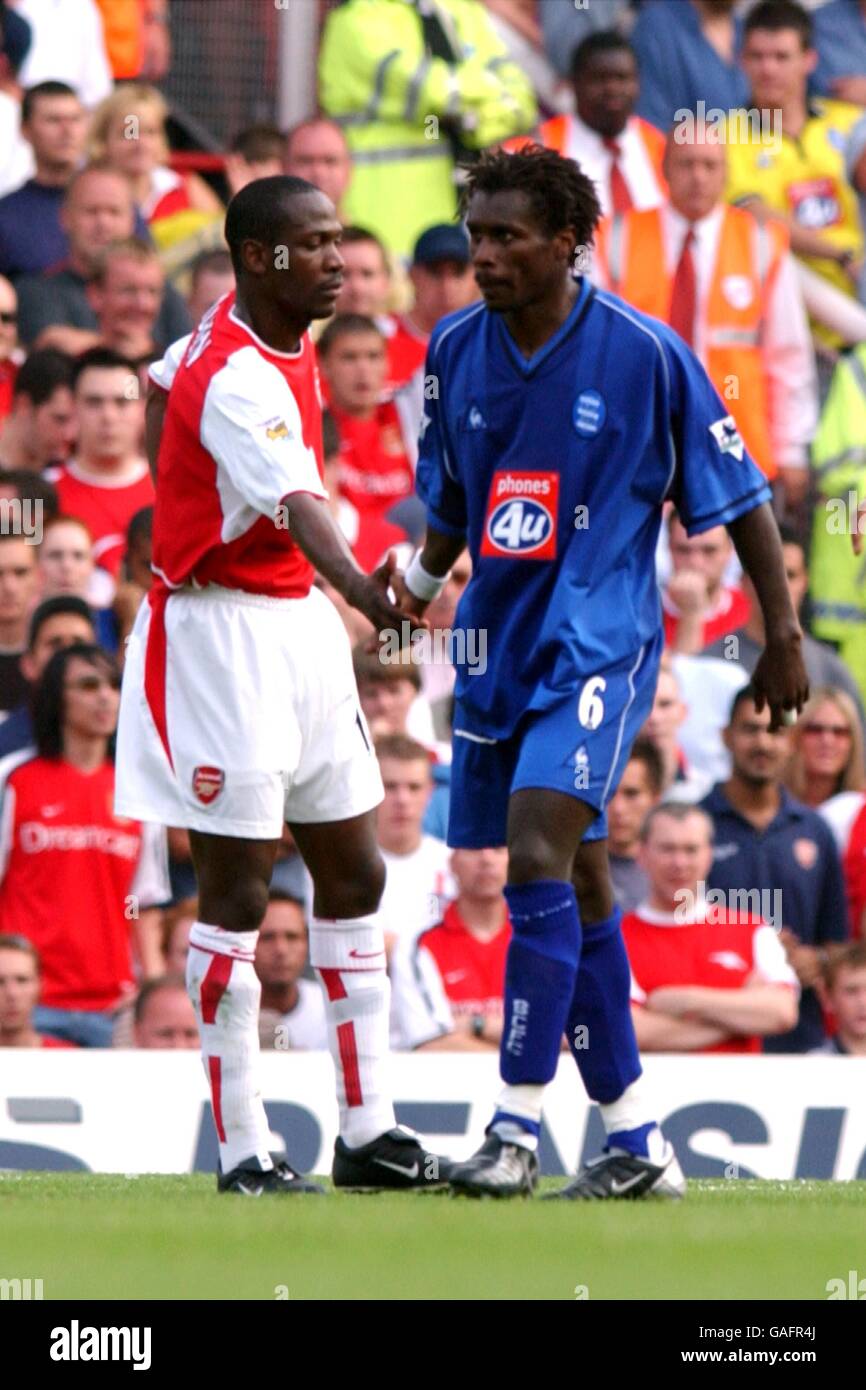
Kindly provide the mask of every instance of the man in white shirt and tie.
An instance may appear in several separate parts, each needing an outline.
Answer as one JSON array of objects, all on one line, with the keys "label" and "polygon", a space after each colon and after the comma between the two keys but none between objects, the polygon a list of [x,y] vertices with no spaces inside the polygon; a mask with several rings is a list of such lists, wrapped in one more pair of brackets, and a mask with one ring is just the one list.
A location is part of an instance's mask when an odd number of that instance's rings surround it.
[{"label": "man in white shirt and tie", "polygon": [[[594,181],[603,214],[655,207],[665,199],[666,189],[661,167],[664,153],[664,134],[633,113],[639,94],[639,76],[636,57],[627,39],[612,31],[603,31],[590,35],[575,48],[570,65],[576,115],[558,115],[540,125],[537,136],[540,143],[577,162],[584,173]],[[506,142],[505,149],[519,149],[527,142],[524,136]]]}]

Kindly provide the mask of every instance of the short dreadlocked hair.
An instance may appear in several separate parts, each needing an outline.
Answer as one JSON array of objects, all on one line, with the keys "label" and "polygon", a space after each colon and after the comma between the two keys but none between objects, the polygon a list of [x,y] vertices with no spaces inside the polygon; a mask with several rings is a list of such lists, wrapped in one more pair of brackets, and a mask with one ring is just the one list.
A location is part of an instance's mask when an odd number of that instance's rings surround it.
[{"label": "short dreadlocked hair", "polygon": [[461,210],[465,216],[470,200],[475,193],[492,194],[508,191],[525,192],[535,215],[545,232],[551,236],[567,227],[574,231],[577,245],[589,245],[602,211],[593,182],[581,170],[576,162],[540,145],[530,143],[516,153],[508,153],[501,150],[485,151],[469,169],[461,195]]}]

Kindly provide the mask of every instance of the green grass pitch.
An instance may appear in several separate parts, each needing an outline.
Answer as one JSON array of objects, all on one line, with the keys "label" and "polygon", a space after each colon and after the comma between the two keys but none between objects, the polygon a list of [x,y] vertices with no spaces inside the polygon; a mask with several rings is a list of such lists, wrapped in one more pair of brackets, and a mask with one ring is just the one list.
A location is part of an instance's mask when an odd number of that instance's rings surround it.
[{"label": "green grass pitch", "polygon": [[437,1194],[352,1195],[332,1192],[328,1197],[251,1199],[216,1195],[212,1177],[0,1173],[0,1278],[42,1278],[44,1299],[420,1299],[819,1299],[827,1299],[826,1282],[866,1268],[863,1216],[866,1182],[692,1181],[685,1201],[588,1204],[474,1201]]}]

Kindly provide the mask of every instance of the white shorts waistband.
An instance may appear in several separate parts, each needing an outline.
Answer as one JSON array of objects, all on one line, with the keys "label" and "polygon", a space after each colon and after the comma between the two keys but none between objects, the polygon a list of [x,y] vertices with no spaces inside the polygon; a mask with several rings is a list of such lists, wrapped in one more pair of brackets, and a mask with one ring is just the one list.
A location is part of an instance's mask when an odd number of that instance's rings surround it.
[{"label": "white shorts waistband", "polygon": [[214,584],[209,584],[200,588],[190,585],[171,590],[171,596],[195,597],[197,601],[212,600],[220,603],[237,604],[244,606],[287,610],[307,601],[315,586],[305,595],[294,597],[285,597],[251,593],[247,591],[228,588]]}]

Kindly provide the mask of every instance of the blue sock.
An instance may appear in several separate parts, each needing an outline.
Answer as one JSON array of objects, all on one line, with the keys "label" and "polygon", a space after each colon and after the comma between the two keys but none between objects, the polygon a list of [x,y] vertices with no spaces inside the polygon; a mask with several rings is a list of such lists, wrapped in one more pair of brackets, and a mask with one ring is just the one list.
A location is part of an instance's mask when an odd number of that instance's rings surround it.
[{"label": "blue sock", "polygon": [[659,1127],[654,1121],[642,1125],[634,1129],[617,1131],[608,1135],[605,1147],[605,1153],[614,1148],[624,1150],[639,1157],[645,1158],[649,1157],[648,1136]]},{"label": "blue sock", "polygon": [[584,927],[580,964],[566,1026],[567,1039],[589,1097],[600,1104],[612,1104],[642,1073],[630,1007],[630,969],[620,929],[621,913],[617,907],[610,919]]},{"label": "blue sock", "polygon": [[581,928],[574,887],[563,881],[545,880],[518,885],[507,885],[505,891],[513,932],[507,956],[504,998],[504,1020],[500,1054],[502,1079],[509,1085],[546,1084],[555,1074],[568,1009],[573,995],[580,952]]}]

